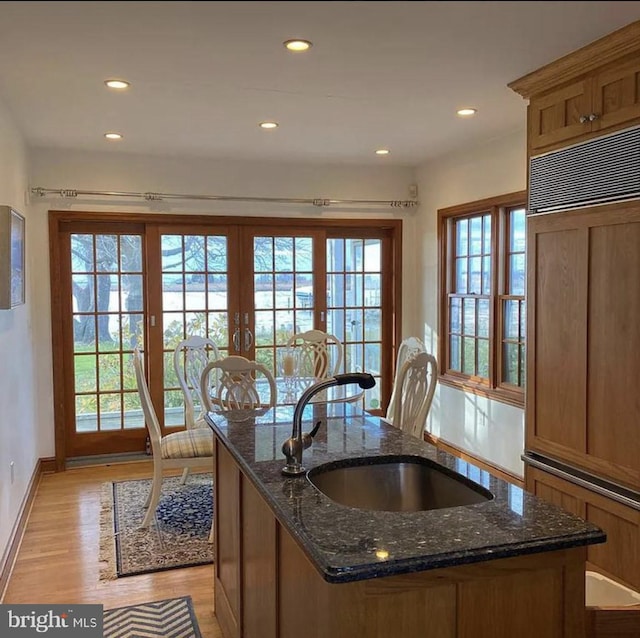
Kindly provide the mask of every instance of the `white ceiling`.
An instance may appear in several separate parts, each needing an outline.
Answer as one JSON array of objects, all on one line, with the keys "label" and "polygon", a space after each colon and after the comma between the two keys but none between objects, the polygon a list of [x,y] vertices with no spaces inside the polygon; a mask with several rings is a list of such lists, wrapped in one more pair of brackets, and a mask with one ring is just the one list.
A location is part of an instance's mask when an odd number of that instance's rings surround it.
[{"label": "white ceiling", "polygon": [[[298,2],[0,2],[0,98],[11,111],[30,146],[218,158],[309,162],[382,163],[411,166],[454,149],[486,140],[524,126],[526,102],[506,87],[507,83],[640,17],[640,2]],[[315,44],[307,54],[291,54],[281,44],[292,37],[309,39]],[[128,79],[133,86],[126,94],[107,91],[102,82],[111,77]],[[454,114],[463,105],[479,109],[476,118],[463,120]],[[123,141],[109,143],[101,136],[109,129],[124,133]],[[260,129],[256,123],[274,118],[281,126],[272,132]],[[381,147],[391,148],[391,156],[377,157],[373,151]]]}]

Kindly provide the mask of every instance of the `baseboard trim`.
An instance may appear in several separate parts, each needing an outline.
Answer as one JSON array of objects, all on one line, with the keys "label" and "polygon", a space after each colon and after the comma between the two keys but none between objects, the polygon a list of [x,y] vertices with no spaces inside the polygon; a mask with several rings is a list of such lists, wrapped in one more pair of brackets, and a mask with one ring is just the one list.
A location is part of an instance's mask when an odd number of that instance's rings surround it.
[{"label": "baseboard trim", "polygon": [[56,461],[56,457],[46,457],[40,459],[40,473],[53,473],[57,471]]},{"label": "baseboard trim", "polygon": [[16,557],[19,550],[40,479],[43,473],[55,471],[55,458],[39,458],[32,474],[15,523],[9,537],[9,542],[0,562],[0,602],[2,602],[13,568]]},{"label": "baseboard trim", "polygon": [[426,431],[424,437],[426,442],[430,443],[436,447],[491,473],[508,482],[524,489],[524,482],[523,478],[509,472],[488,462],[441,439]]}]

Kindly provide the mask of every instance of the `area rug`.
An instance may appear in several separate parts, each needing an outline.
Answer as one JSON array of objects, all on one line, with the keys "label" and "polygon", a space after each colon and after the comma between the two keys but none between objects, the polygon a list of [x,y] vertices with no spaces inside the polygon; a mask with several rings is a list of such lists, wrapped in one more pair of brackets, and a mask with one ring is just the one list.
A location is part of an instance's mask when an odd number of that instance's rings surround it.
[{"label": "area rug", "polygon": [[135,638],[140,637],[151,638],[155,637],[172,638],[202,638],[194,611],[191,596],[169,599],[103,611],[103,638]]},{"label": "area rug", "polygon": [[213,546],[209,541],[213,510],[211,473],[190,474],[185,485],[179,485],[180,476],[168,477],[163,480],[162,492],[153,524],[146,529],[140,528],[145,512],[144,504],[151,487],[151,479],[104,483],[102,489],[100,542],[101,580],[108,580],[132,575],[205,564],[213,562]]}]

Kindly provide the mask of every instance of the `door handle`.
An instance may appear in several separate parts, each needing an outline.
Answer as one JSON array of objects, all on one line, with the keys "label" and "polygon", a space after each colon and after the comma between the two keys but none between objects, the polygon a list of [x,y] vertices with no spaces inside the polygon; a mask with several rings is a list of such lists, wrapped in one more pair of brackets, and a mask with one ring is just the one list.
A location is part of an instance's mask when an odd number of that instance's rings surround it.
[{"label": "door handle", "polygon": [[241,351],[240,334],[240,313],[235,311],[234,316],[234,323],[235,329],[232,338],[232,340],[235,351],[239,353]]},{"label": "door handle", "polygon": [[244,348],[245,352],[250,350],[250,349],[253,345],[253,334],[252,332],[249,328],[245,328],[244,333]]}]

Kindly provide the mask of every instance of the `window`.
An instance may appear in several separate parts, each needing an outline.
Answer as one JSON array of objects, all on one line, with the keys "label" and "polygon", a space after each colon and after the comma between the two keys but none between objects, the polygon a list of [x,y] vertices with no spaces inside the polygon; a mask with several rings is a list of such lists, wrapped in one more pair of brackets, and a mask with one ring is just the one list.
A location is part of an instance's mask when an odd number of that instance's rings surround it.
[{"label": "window", "polygon": [[441,382],[520,406],[524,405],[525,363],[525,208],[526,192],[520,192],[440,210],[438,215],[441,262],[440,342]]}]

